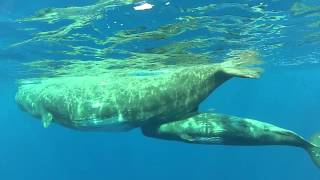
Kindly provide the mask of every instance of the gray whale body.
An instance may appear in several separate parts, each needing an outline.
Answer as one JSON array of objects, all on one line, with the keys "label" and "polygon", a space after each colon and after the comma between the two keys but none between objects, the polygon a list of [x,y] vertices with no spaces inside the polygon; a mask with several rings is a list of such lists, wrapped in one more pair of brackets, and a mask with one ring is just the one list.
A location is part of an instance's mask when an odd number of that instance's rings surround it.
[{"label": "gray whale body", "polygon": [[249,67],[261,63],[259,59],[248,55],[243,58],[230,60],[220,63],[183,67],[168,68],[162,73],[158,73],[144,76],[136,75],[120,75],[100,74],[93,76],[55,77],[39,79],[37,82],[20,85],[16,94],[16,102],[21,108],[36,117],[41,118],[45,127],[48,127],[51,122],[55,122],[70,128],[83,130],[102,131],[126,131],[141,126],[146,123],[164,123],[173,119],[185,118],[192,115],[196,111],[199,104],[211,93],[222,84],[233,77],[252,78],[258,78],[261,72],[261,68]]},{"label": "gray whale body", "polygon": [[315,164],[320,168],[320,134],[314,135],[309,142],[296,133],[292,131],[278,127],[274,125],[251,119],[227,115],[211,113],[200,113],[188,118],[170,122],[163,124],[151,124],[141,127],[143,134],[149,137],[196,144],[229,145],[246,146],[277,145],[282,145],[299,147],[307,151]]}]

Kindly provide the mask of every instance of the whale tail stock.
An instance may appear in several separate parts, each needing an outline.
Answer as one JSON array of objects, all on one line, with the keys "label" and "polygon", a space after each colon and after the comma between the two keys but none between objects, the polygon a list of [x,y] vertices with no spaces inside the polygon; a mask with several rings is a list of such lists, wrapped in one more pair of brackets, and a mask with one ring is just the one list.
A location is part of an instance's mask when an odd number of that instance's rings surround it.
[{"label": "whale tail stock", "polygon": [[311,139],[310,142],[310,146],[306,148],[306,149],[310,155],[313,161],[317,166],[319,169],[320,167],[320,133],[315,134]]},{"label": "whale tail stock", "polygon": [[232,76],[244,78],[259,78],[264,69],[257,67],[254,66],[262,64],[262,62],[260,58],[258,53],[256,51],[246,50],[248,51],[243,51],[232,54],[232,57],[221,63],[222,70],[226,73]]}]

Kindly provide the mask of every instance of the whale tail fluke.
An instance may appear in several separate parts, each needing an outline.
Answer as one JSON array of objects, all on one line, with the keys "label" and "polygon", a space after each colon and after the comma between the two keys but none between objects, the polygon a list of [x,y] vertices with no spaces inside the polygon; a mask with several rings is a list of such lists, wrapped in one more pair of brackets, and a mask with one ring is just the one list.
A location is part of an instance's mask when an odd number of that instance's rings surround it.
[{"label": "whale tail fluke", "polygon": [[311,145],[307,150],[309,153],[314,163],[320,168],[320,133],[319,133],[315,135],[311,138],[310,142],[311,144]]},{"label": "whale tail fluke", "polygon": [[263,69],[255,66],[262,64],[262,62],[257,52],[253,51],[243,51],[241,52],[233,55],[232,57],[221,63],[222,70],[226,73],[232,76],[246,78],[259,78],[263,71]]}]

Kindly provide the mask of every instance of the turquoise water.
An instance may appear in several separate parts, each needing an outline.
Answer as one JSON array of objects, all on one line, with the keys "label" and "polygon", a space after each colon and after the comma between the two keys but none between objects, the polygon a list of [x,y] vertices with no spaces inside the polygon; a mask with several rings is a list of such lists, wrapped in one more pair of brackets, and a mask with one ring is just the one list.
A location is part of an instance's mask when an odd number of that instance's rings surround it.
[{"label": "turquoise water", "polygon": [[[101,67],[109,69],[129,69],[133,67],[148,69],[162,69],[172,64],[182,66],[210,61],[220,61],[230,56],[233,51],[252,50],[259,52],[264,62],[262,66],[265,71],[260,79],[233,79],[220,87],[200,105],[199,111],[210,111],[251,118],[275,124],[281,127],[292,130],[307,138],[320,131],[319,115],[320,101],[320,68],[319,64],[320,56],[320,3],[316,1],[190,1],[183,2],[173,1],[147,1],[143,2],[117,1],[100,1],[100,5],[90,10],[89,6],[95,5],[97,1],[31,1],[26,4],[22,1],[12,1],[1,0],[0,5],[0,92],[1,96],[0,125],[0,179],[16,180],[27,179],[216,179],[297,179],[316,180],[320,178],[320,171],[311,161],[307,153],[298,148],[282,146],[249,147],[187,144],[144,137],[138,129],[123,133],[82,132],[73,130],[54,124],[44,129],[39,120],[20,110],[15,103],[14,98],[20,79],[56,76],[70,74],[78,75],[100,73]],[[136,12],[133,7],[147,3],[154,5],[151,9]],[[44,12],[56,12],[62,16],[45,19],[38,19],[46,16]],[[36,13],[41,9],[49,7],[53,9]],[[72,12],[69,7],[83,7]],[[113,58],[112,63],[104,60]],[[77,21],[81,25],[73,25]]]}]

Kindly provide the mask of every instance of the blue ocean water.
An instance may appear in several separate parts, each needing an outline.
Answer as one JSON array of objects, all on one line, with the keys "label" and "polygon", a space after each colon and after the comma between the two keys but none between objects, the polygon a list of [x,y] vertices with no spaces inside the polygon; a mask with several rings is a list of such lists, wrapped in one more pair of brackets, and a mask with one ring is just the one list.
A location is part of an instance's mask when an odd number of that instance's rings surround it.
[{"label": "blue ocean water", "polygon": [[[194,179],[250,179],[255,180],[282,179],[299,180],[303,179],[314,180],[320,179],[320,172],[305,151],[299,148],[282,146],[271,146],[249,147],[187,144],[144,137],[138,129],[128,132],[120,133],[86,132],[72,130],[53,123],[49,128],[44,128],[39,120],[20,110],[15,103],[14,97],[18,86],[17,80],[38,74],[38,72],[27,70],[21,65],[36,60],[53,59],[59,64],[61,59],[68,59],[72,55],[61,53],[63,44],[52,44],[47,40],[13,48],[7,48],[12,44],[32,38],[38,32],[48,31],[57,27],[48,27],[42,22],[35,25],[15,22],[18,19],[34,15],[37,10],[48,7],[57,7],[86,6],[97,1],[43,1],[33,0],[27,3],[20,0],[1,0],[0,5],[0,38],[0,104],[0,180],[22,180],[59,179],[63,180],[80,179]],[[239,41],[248,40],[255,45],[222,43],[212,45],[206,49],[196,49],[195,52],[200,54],[211,50],[220,53],[218,57],[224,56],[219,49],[227,50],[253,48],[261,52],[264,63],[264,72],[260,79],[233,79],[221,86],[200,105],[200,111],[210,111],[252,118],[277,125],[281,127],[295,131],[307,139],[320,130],[320,64],[319,34],[320,9],[319,2],[305,1],[246,1],[241,5],[255,6],[263,3],[269,14],[275,14],[273,18],[285,16],[281,21],[270,21],[271,17],[262,22],[261,17],[270,17],[265,14],[260,16],[248,14],[242,16],[261,24],[252,31],[257,34],[253,37],[238,37]],[[104,11],[110,18],[96,24],[98,29],[111,24],[123,23],[129,29],[138,26],[148,26],[147,29],[155,29],[159,26],[174,21],[177,10],[186,12],[188,8],[209,5],[212,1],[189,1],[183,2],[173,1],[143,1],[154,5],[154,9],[136,12],[132,10],[137,3],[122,5],[124,9],[113,9]],[[232,34],[207,34],[201,29],[194,32],[188,32],[167,41],[177,41],[199,37],[223,36],[230,39]],[[167,43],[160,40],[151,40],[147,42],[132,42],[126,45],[118,45],[123,49],[138,47],[137,51],[141,51],[139,47],[153,48],[153,44],[161,45]],[[240,8],[230,12],[223,8],[205,15],[211,17],[223,17],[219,14],[228,14],[237,17],[243,13]],[[261,27],[276,26],[287,28],[283,31],[267,34],[270,30]],[[120,25],[114,25],[102,35],[112,35],[121,29]],[[294,3],[301,3],[302,11],[295,14],[292,9]],[[90,42],[80,42],[85,45],[99,49],[103,45]],[[78,33],[95,33],[85,29],[74,29]],[[82,54],[71,57],[85,60],[88,56]],[[236,1],[216,1],[215,4],[223,3],[236,4]],[[29,27],[37,28],[30,33],[22,28]],[[64,21],[52,26],[62,26],[69,23]],[[121,11],[131,11],[130,15],[125,17]],[[44,52],[48,48],[53,48],[52,53]],[[277,48],[272,46],[280,43],[285,44]],[[121,54],[110,55],[121,59]],[[230,29],[236,27],[231,22]],[[75,46],[79,42],[69,42]],[[305,35],[315,34],[310,38]],[[164,7],[169,7],[168,13]],[[314,24],[315,28],[307,25]]]}]

